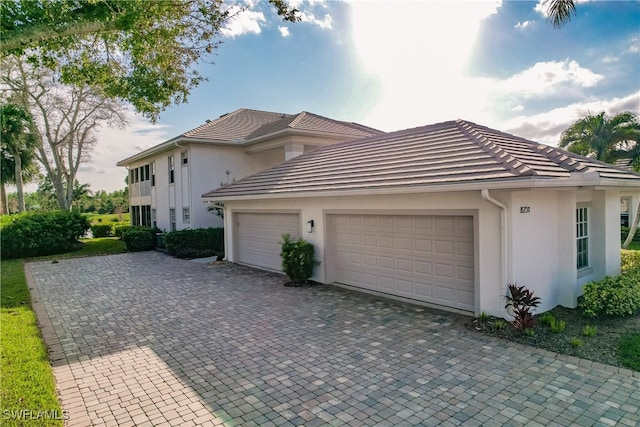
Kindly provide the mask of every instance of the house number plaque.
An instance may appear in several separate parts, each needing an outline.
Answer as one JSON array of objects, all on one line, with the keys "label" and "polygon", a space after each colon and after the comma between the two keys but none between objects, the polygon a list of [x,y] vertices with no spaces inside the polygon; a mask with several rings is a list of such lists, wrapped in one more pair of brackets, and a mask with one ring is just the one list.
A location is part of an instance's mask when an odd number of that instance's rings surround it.
[{"label": "house number plaque", "polygon": [[521,206],[520,209],[520,213],[530,213],[530,207],[528,206]]}]

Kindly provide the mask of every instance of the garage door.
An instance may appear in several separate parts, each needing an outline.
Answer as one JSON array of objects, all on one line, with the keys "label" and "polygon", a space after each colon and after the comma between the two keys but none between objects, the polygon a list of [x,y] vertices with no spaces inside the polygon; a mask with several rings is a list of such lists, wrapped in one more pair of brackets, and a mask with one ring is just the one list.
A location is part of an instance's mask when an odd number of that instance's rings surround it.
[{"label": "garage door", "polygon": [[300,237],[300,220],[298,214],[246,213],[235,213],[236,257],[237,262],[278,271],[281,271],[281,247],[282,235],[287,233],[296,238]]},{"label": "garage door", "polygon": [[332,268],[336,282],[371,290],[413,299],[466,311],[474,312],[474,271],[473,218],[468,216],[333,215],[330,219],[331,228]]}]

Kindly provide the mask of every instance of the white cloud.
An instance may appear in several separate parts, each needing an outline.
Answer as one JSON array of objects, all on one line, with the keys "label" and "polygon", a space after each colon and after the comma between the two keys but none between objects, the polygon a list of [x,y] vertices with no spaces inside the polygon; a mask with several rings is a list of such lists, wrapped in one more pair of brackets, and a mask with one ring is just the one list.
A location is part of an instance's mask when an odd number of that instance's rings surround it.
[{"label": "white cloud", "polygon": [[[548,18],[549,16],[548,10],[548,6],[547,4],[548,0],[538,0],[538,2],[534,8],[534,10],[542,15],[543,17]],[[575,5],[582,3],[586,3],[592,0],[574,0]]]},{"label": "white cloud", "polygon": [[278,26],[278,28],[280,32],[282,37],[286,37],[285,38],[290,36],[290,33],[288,28],[284,26]]},{"label": "white cloud", "polygon": [[602,62],[606,64],[611,63],[618,62],[619,60],[619,58],[614,56],[605,56],[602,60]]},{"label": "white cloud", "polygon": [[262,12],[249,10],[242,10],[234,13],[221,30],[222,35],[224,36],[233,38],[245,34],[261,34],[261,25],[266,23],[266,18]]},{"label": "white cloud", "polygon": [[97,135],[98,141],[91,154],[91,160],[82,165],[78,173],[78,180],[82,183],[89,183],[92,191],[103,190],[109,192],[120,189],[125,187],[124,179],[127,174],[126,168],[116,166],[117,162],[146,149],[165,141],[175,135],[169,135],[170,129],[166,126],[152,124],[140,116],[129,113],[129,126],[122,130],[102,127]]},{"label": "white cloud", "polygon": [[629,51],[632,53],[636,53],[640,52],[640,38],[638,37],[633,37],[631,40],[631,46],[629,47]]},{"label": "white cloud", "polygon": [[515,106],[511,109],[511,110],[515,112],[520,112],[524,110],[524,106],[520,104]]},{"label": "white cloud", "polygon": [[301,12],[300,14],[301,22],[308,23],[312,24],[324,29],[332,29],[333,20],[330,14],[325,14],[322,19],[317,18],[313,13],[307,12]]},{"label": "white cloud", "polygon": [[565,61],[561,62],[557,61],[539,62],[530,68],[515,75],[500,83],[499,91],[510,93],[518,93],[526,97],[538,95],[548,95],[568,86],[578,86],[582,88],[593,87],[605,77],[586,68],[581,67],[576,61]]},{"label": "white cloud", "polygon": [[523,22],[519,22],[513,27],[515,28],[523,31],[527,28],[531,26],[536,22],[534,21],[525,21]]}]

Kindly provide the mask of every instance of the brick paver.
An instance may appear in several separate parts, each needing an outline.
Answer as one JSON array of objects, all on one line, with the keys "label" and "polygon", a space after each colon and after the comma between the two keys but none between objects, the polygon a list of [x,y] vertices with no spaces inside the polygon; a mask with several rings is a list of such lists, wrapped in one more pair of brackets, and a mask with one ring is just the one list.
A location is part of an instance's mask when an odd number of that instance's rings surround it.
[{"label": "brick paver", "polygon": [[26,264],[34,303],[50,354],[63,408],[68,413],[70,426],[101,425],[205,426],[438,425],[564,425],[613,425],[632,426],[640,424],[640,376],[636,373],[586,362],[464,331],[460,316],[323,285],[304,288],[284,287],[285,277],[230,264],[201,265],[153,252]]}]

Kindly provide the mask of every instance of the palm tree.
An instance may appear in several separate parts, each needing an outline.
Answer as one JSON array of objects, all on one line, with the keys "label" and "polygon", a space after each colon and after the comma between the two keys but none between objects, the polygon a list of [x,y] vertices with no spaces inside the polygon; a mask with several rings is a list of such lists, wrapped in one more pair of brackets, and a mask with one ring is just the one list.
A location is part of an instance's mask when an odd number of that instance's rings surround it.
[{"label": "palm tree", "polygon": [[560,147],[567,149],[572,152],[606,162],[612,163],[621,158],[629,158],[633,153],[633,147],[640,142],[640,123],[635,115],[630,112],[622,112],[610,118],[603,112],[596,115],[590,113],[573,124],[562,133]]},{"label": "palm tree", "polygon": [[0,113],[1,129],[0,136],[2,151],[2,156],[13,161],[14,167],[14,173],[12,178],[3,173],[3,184],[6,182],[14,182],[17,188],[18,202],[18,209],[21,213],[25,208],[23,186],[25,170],[29,168],[35,147],[33,138],[29,131],[28,131],[31,119],[28,113],[22,108],[13,104],[0,105]]},{"label": "palm tree", "polygon": [[549,20],[555,28],[559,28],[570,21],[572,16],[576,14],[575,4],[573,0],[545,0],[542,5],[546,7],[546,12]]},{"label": "palm tree", "polygon": [[[596,115],[589,114],[577,121],[562,133],[560,147],[565,148],[574,153],[592,157],[605,162],[612,163],[619,159],[630,159],[637,171],[640,161],[640,123],[635,115],[630,112],[620,113],[610,118],[602,112]],[[636,232],[640,219],[640,203],[639,203],[629,234],[622,247],[626,249],[630,244]]]}]

